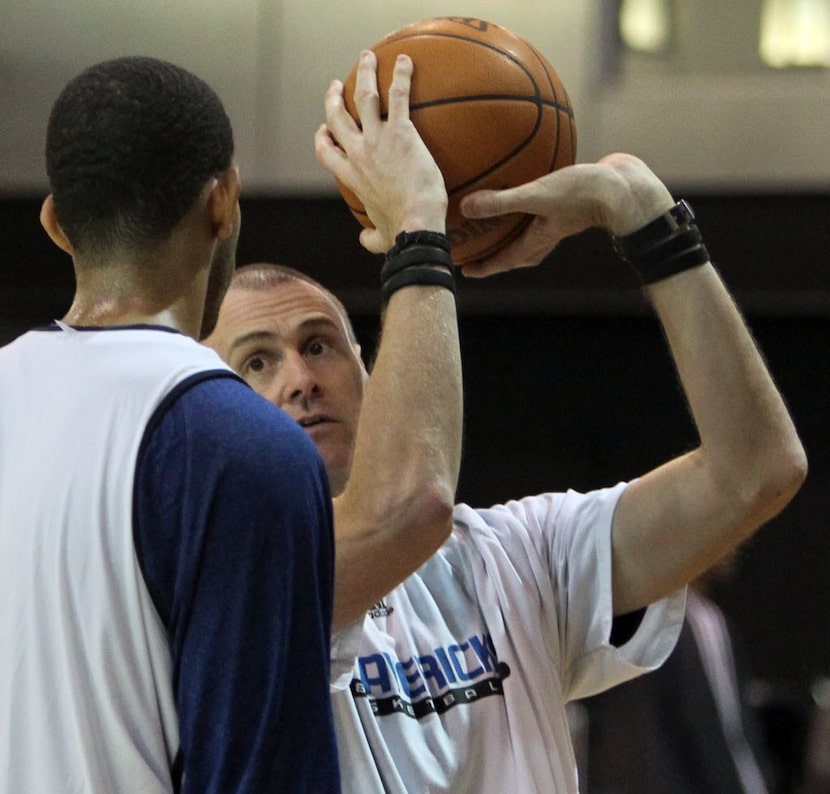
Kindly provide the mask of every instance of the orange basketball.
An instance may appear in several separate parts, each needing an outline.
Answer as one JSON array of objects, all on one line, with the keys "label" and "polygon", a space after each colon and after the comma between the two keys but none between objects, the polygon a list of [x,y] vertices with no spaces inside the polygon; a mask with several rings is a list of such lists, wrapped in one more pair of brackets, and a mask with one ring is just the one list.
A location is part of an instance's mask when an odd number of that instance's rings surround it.
[{"label": "orange basketball", "polygon": [[[443,17],[418,22],[391,33],[371,48],[377,55],[381,113],[385,116],[388,91],[397,54],[409,54],[414,64],[410,103],[410,117],[442,172],[449,197],[447,228],[456,265],[485,258],[516,237],[530,220],[530,216],[514,214],[495,218],[472,220],[462,217],[458,205],[462,197],[475,190],[512,188],[576,161],[576,132],[572,107],[567,93],[553,67],[533,45],[502,27],[482,20],[463,17]],[[344,185],[338,181],[339,191],[362,226],[372,225],[360,200]],[[356,65],[345,80],[344,100],[349,113],[358,120],[353,98],[357,69]]]}]

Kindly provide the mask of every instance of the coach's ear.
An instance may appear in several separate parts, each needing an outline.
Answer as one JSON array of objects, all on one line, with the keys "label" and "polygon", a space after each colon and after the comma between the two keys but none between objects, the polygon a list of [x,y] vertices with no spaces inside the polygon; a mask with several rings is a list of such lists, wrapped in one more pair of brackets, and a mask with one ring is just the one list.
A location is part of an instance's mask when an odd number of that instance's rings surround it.
[{"label": "coach's ear", "polygon": [[50,193],[44,200],[41,208],[40,217],[40,221],[42,226],[53,242],[60,248],[71,256],[74,256],[74,250],[72,245],[63,231],[59,223],[55,212],[53,194]]}]

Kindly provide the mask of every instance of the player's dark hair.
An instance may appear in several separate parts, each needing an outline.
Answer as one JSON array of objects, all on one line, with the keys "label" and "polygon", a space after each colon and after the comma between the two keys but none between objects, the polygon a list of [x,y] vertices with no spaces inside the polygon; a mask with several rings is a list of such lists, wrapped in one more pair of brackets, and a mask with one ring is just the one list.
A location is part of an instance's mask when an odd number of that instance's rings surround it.
[{"label": "player's dark hair", "polygon": [[118,248],[133,250],[165,239],[190,209],[208,179],[227,169],[233,161],[233,138],[231,124],[218,96],[207,84],[189,72],[170,63],[147,57],[123,57],[91,66],[68,83],[53,106],[47,129],[46,166],[58,221],[75,250],[94,255]]}]

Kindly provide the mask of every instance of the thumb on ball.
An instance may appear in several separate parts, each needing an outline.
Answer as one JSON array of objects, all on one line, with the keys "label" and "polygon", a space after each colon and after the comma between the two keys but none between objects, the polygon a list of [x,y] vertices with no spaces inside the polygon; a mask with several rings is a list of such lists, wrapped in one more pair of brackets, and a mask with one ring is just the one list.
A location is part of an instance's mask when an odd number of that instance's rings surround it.
[{"label": "thumb on ball", "polygon": [[495,190],[481,190],[473,192],[462,199],[459,206],[463,214],[469,218],[481,218],[505,214],[511,211],[509,204],[509,197],[510,189],[501,191]]}]

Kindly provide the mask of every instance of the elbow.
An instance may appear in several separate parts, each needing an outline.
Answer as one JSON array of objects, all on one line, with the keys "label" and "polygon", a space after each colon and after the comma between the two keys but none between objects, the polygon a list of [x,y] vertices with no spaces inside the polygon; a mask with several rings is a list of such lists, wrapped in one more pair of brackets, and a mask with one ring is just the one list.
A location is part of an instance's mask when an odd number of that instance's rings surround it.
[{"label": "elbow", "polygon": [[423,563],[444,544],[450,535],[453,528],[454,490],[445,480],[437,479],[424,484],[402,512],[400,526],[400,531],[407,539],[407,548]]},{"label": "elbow", "polygon": [[358,533],[368,542],[396,548],[405,548],[413,558],[423,562],[443,544],[451,532],[455,492],[454,483],[447,478],[436,475],[412,480],[401,478],[374,488],[371,498],[360,498],[353,493],[345,494],[351,506],[348,510],[352,517],[350,524],[359,528]]},{"label": "elbow", "polygon": [[773,489],[778,493],[781,504],[781,509],[786,506],[800,489],[806,479],[809,467],[806,452],[797,436],[782,452],[779,457],[773,482]]},{"label": "elbow", "polygon": [[447,520],[451,519],[455,505],[456,489],[455,490],[456,482],[444,477],[437,477],[429,486],[426,490],[432,507],[435,511]]},{"label": "elbow", "polygon": [[449,536],[452,529],[452,520],[454,507],[455,489],[443,479],[438,479],[430,483],[426,484],[416,498],[410,510],[410,521],[415,524],[414,529],[420,533],[429,527],[430,545],[434,547],[432,551],[437,550]]},{"label": "elbow", "polygon": [[767,456],[767,463],[760,471],[749,499],[751,506],[750,511],[758,517],[758,525],[769,520],[782,511],[795,496],[805,481],[808,471],[808,463],[806,453],[799,439],[795,435],[788,443],[781,445],[774,455]]}]

